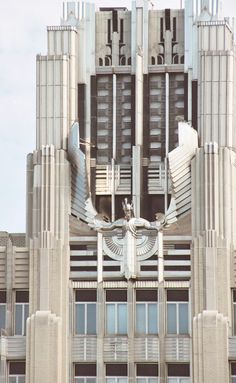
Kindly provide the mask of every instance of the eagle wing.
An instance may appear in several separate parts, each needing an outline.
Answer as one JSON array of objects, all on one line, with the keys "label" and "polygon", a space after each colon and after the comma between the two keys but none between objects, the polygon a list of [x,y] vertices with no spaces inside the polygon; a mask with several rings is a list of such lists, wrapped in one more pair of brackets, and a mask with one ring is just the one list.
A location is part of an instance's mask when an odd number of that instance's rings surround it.
[{"label": "eagle wing", "polygon": [[179,146],[168,154],[169,164],[169,169],[172,186],[172,195],[171,202],[166,214],[167,225],[176,222],[181,217],[187,214],[191,209],[191,161],[195,154],[198,144],[198,138],[197,131],[192,128],[187,122],[179,122],[178,128],[179,136]]}]

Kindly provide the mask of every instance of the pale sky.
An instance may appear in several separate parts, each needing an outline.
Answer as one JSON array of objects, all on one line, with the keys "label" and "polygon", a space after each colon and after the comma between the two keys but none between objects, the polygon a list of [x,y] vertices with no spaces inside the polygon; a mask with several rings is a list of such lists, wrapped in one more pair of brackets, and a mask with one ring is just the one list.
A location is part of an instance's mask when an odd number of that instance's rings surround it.
[{"label": "pale sky", "polygon": [[[36,102],[35,91],[35,58],[37,53],[46,54],[46,25],[59,25],[62,11],[62,0],[0,0],[0,231],[25,232],[26,170],[26,155],[34,150],[35,146],[36,116],[35,106]],[[152,0],[156,8],[179,8],[180,0]],[[236,16],[236,0],[223,0],[224,16]],[[95,3],[99,6],[112,6],[117,5],[130,7],[130,1],[124,0],[96,0]]]}]

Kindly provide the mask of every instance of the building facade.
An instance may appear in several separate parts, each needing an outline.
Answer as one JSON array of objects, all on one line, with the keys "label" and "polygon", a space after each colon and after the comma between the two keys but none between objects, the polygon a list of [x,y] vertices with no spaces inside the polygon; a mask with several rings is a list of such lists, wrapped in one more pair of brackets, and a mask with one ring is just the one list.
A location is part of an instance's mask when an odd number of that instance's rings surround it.
[{"label": "building facade", "polygon": [[61,26],[48,26],[47,31],[47,55],[37,55],[37,107],[36,148],[27,158],[27,234],[0,233],[0,383],[236,383],[236,199],[236,62],[232,27],[229,20],[221,15],[220,0],[185,0],[185,9],[153,9],[147,0],[132,1],[132,10],[119,7],[95,9],[94,5],[87,2],[64,2]]}]

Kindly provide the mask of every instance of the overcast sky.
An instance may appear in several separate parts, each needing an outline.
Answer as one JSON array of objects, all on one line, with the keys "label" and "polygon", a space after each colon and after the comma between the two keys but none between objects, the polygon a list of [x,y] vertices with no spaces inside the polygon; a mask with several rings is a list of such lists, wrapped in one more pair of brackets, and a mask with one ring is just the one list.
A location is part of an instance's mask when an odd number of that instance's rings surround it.
[{"label": "overcast sky", "polygon": [[[46,54],[46,25],[59,25],[62,8],[62,0],[0,0],[0,231],[19,232],[25,232],[25,226],[26,160],[27,153],[32,152],[35,147],[35,57],[37,53]],[[172,8],[179,7],[180,0],[151,0],[157,8]],[[130,1],[120,0],[96,0],[96,4],[100,6],[112,6],[117,5],[130,7]],[[223,0],[226,15],[236,15],[236,0]]]}]

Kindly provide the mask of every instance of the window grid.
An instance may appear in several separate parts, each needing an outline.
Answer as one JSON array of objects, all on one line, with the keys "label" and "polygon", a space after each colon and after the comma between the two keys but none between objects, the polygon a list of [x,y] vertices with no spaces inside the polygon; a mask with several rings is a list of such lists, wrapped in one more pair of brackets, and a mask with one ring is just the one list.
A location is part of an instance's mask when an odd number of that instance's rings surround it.
[{"label": "window grid", "polygon": [[[96,315],[97,317],[96,308],[96,303],[76,302],[75,305],[75,333],[79,335],[96,335]],[[88,323],[88,319],[89,315],[88,314],[89,308],[94,308],[95,310],[95,326],[90,331],[90,327]],[[80,315],[82,315],[79,311],[79,307],[84,307],[84,311],[83,318],[79,318]],[[83,324],[83,329],[80,328],[81,325],[80,322]]]},{"label": "window grid", "polygon": [[168,376],[167,383],[190,383],[190,378],[188,377],[169,377]]},{"label": "window grid", "polygon": [[236,293],[236,290],[233,290],[232,298],[233,302],[232,301],[233,305],[233,335],[236,335],[236,295],[235,297]]},{"label": "window grid", "polygon": [[[127,303],[123,302],[108,302],[110,303],[106,303],[106,334],[110,335],[111,334],[116,334],[123,335],[127,334]],[[124,311],[124,319],[121,321],[119,321],[122,306],[125,310]],[[111,317],[113,313],[109,312],[108,313],[109,306],[111,309],[114,308],[114,318]]]},{"label": "window grid", "polygon": [[[138,318],[138,309],[137,311],[138,305],[141,309],[141,306],[145,306],[145,317],[144,321],[145,325],[145,334],[157,334],[158,332],[158,306],[156,303],[152,302],[145,302],[147,303],[141,302],[137,302],[136,305],[136,333],[140,334],[143,333],[139,328],[138,330],[138,320],[140,320],[140,318]],[[149,311],[149,308],[152,306],[150,305],[155,306],[156,310],[156,327],[154,331],[151,331],[149,327],[149,323],[151,319],[150,317],[151,315]]]},{"label": "window grid", "polygon": [[11,383],[25,383],[25,375],[10,375],[9,378],[8,382]]},{"label": "window grid", "polygon": [[15,303],[15,335],[19,335],[24,336],[26,335],[26,321],[28,317],[29,313],[29,304],[27,303]]},{"label": "window grid", "polygon": [[155,377],[138,377],[137,379],[136,377],[136,382],[139,383],[159,383],[159,378]]},{"label": "window grid", "polygon": [[75,377],[75,378],[74,382],[77,383],[96,383],[96,377],[85,377],[79,376],[81,377]]},{"label": "window grid", "polygon": [[[188,302],[178,302],[172,301],[174,302],[168,301],[167,304],[167,334],[171,334],[184,335],[189,334],[189,306]],[[180,326],[180,307],[182,306],[187,306],[187,319],[187,327],[186,331],[181,331]],[[172,307],[175,306],[175,330],[170,329],[170,323],[169,318],[174,316],[171,314],[170,313],[170,308]]]},{"label": "window grid", "polygon": [[106,383],[128,383],[128,378],[126,377],[108,377],[110,378],[106,378]]},{"label": "window grid", "polygon": [[0,303],[0,335],[1,333],[1,329],[5,329],[6,323],[6,303]]}]

